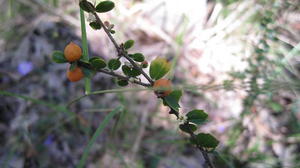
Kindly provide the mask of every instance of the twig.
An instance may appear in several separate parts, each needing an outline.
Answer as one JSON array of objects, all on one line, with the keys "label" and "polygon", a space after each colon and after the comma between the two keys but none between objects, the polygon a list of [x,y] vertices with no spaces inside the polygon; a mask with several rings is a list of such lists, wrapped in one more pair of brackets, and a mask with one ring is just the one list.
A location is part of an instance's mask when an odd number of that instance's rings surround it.
[{"label": "twig", "polygon": [[[127,53],[122,46],[121,44],[120,47],[112,36],[110,32],[106,27],[97,14],[94,8],[93,7],[88,5],[92,14],[95,16],[96,20],[96,22],[100,24],[118,52],[118,56],[122,56],[126,58],[132,65],[135,69],[139,70],[142,75],[147,79],[150,84],[146,84],[136,80],[132,82],[146,87],[151,87],[153,84],[154,83],[152,79],[143,71],[141,67],[140,67],[129,57]],[[214,168],[214,167],[208,155],[207,151],[204,150],[201,146],[197,145],[197,147],[201,152],[204,158],[205,162],[208,166],[210,168]],[[121,79],[128,80],[129,80],[129,77],[124,76],[114,73],[114,72],[101,69],[96,71],[102,72],[119,78]],[[168,107],[170,108],[170,112],[168,113],[176,115],[177,119],[179,119],[179,113],[175,110],[169,106]],[[194,133],[192,131],[188,131],[193,140],[194,139],[196,138]],[[92,68],[89,64],[81,62],[79,63],[82,63],[82,66],[87,66],[90,68]],[[83,98],[84,97],[79,97],[81,98],[76,99],[69,104],[69,105],[78,100],[79,99]]]},{"label": "twig", "polygon": [[130,82],[143,86],[148,87],[152,86],[150,84],[144,83],[140,81],[135,79],[131,81],[130,78],[131,77],[124,76],[116,73],[112,71],[109,71],[104,69],[100,69],[96,70],[95,69],[91,67],[91,65],[82,61],[78,61],[78,65],[86,68],[89,69],[95,70],[95,71],[104,73],[109,75],[114,76],[120,79],[129,81]]},{"label": "twig", "polygon": [[[214,166],[211,161],[206,150],[204,150],[201,146],[197,145],[197,147],[200,151],[202,154],[205,161],[206,165],[208,165],[209,168],[214,168]],[[191,130],[189,133],[192,138],[192,139],[196,139],[195,135]]]},{"label": "twig", "polygon": [[95,16],[96,20],[96,22],[99,23],[105,32],[106,33],[113,44],[117,51],[119,56],[123,56],[125,58],[132,64],[134,68],[138,70],[148,81],[152,86],[154,82],[153,81],[142,69],[142,68],[137,65],[128,55],[124,49],[118,45],[114,38],[113,38],[111,34],[104,24],[95,11],[92,11],[94,12],[90,12]]},{"label": "twig", "polygon": [[[212,162],[209,157],[207,151],[204,150],[201,146],[197,145],[197,147],[200,151],[202,154],[205,161],[206,165],[208,165],[209,168],[214,168],[214,164],[213,166]],[[170,110],[169,114],[174,114],[177,118],[178,121],[179,117],[179,113],[175,110],[169,106],[167,106],[171,109]],[[190,135],[192,139],[196,139],[195,134],[194,135],[193,131],[189,130],[189,135]],[[188,122],[187,124],[189,124]]]}]

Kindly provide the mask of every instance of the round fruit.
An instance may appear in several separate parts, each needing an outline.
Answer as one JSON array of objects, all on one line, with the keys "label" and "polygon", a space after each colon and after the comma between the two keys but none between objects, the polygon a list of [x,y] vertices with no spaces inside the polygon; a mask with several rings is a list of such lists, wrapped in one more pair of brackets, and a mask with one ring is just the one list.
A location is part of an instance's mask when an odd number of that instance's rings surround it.
[{"label": "round fruit", "polygon": [[65,47],[64,51],[64,55],[66,59],[70,62],[73,62],[79,60],[82,55],[82,51],[80,47],[76,44],[72,42],[71,42]]},{"label": "round fruit", "polygon": [[172,92],[171,85],[172,85],[170,80],[166,79],[158,79],[160,80],[156,80],[154,83],[153,88],[158,89],[160,88],[161,89],[163,90],[159,91],[160,90],[156,91],[156,95],[157,93],[160,97],[164,97],[167,96]]},{"label": "round fruit", "polygon": [[75,82],[81,80],[84,76],[84,74],[82,70],[80,69],[82,68],[77,67],[73,70],[68,69],[67,73],[67,77],[71,82]]}]

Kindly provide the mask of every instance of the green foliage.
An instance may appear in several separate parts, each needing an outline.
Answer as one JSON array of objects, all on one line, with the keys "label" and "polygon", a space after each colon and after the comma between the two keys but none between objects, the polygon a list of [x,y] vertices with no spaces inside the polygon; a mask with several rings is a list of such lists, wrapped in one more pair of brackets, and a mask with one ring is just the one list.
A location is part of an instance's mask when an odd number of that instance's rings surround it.
[{"label": "green foliage", "polygon": [[54,51],[52,54],[52,60],[57,63],[64,63],[68,62],[65,57],[63,52],[59,51]]},{"label": "green foliage", "polygon": [[195,135],[195,137],[191,139],[191,142],[196,145],[198,145],[204,148],[206,148],[215,149],[219,143],[219,142],[215,137],[210,134],[202,133],[198,133],[200,134]]},{"label": "green foliage", "polygon": [[162,58],[157,58],[151,62],[150,67],[149,74],[150,72],[150,77],[155,80],[157,80],[161,78],[168,73],[171,67],[171,65],[166,59]]},{"label": "green foliage", "polygon": [[129,56],[135,61],[138,62],[143,62],[145,59],[144,55],[141,53],[136,53]]},{"label": "green foliage", "polygon": [[103,1],[99,3],[96,7],[96,12],[103,13],[107,12],[113,9],[115,6],[114,2],[107,0],[108,1]]},{"label": "green foliage", "polygon": [[72,62],[69,68],[70,71],[73,71],[77,66],[77,62],[73,62],[73,64]]},{"label": "green foliage", "polygon": [[119,86],[127,86],[128,85],[128,81],[126,80],[118,80],[117,83]]},{"label": "green foliage", "polygon": [[164,97],[164,102],[171,107],[176,111],[178,112],[180,107],[179,102],[180,99],[182,95],[182,90],[175,90],[171,92],[168,96]]},{"label": "green foliage", "polygon": [[131,77],[135,77],[140,75],[142,73],[140,71],[132,67],[125,65],[123,65],[122,68],[123,73],[127,76]]},{"label": "green foliage", "polygon": [[202,110],[194,110],[190,111],[189,113],[187,113],[186,117],[187,115],[187,121],[194,123],[198,125],[199,125],[206,121],[206,120],[208,116],[209,115]]},{"label": "green foliage", "polygon": [[183,123],[185,124],[180,124],[179,127],[181,130],[187,133],[194,132],[197,130],[197,126],[193,124],[187,123]]},{"label": "green foliage", "polygon": [[96,57],[94,57],[89,60],[89,61],[93,68],[97,70],[100,69],[105,68],[106,67],[106,63],[103,59]]},{"label": "green foliage", "polygon": [[116,70],[121,66],[121,62],[117,59],[112,59],[110,60],[109,60],[108,64],[108,68],[112,70]]},{"label": "green foliage", "polygon": [[133,47],[134,43],[135,43],[134,40],[127,40],[124,44],[124,49],[126,50],[132,47]]},{"label": "green foliage", "polygon": [[101,26],[98,22],[94,21],[95,22],[90,22],[89,25],[95,30],[100,30],[101,28]]},{"label": "green foliage", "polygon": [[92,12],[96,9],[94,9],[94,5],[86,0],[81,0],[79,3],[80,8],[84,11],[88,12]]}]

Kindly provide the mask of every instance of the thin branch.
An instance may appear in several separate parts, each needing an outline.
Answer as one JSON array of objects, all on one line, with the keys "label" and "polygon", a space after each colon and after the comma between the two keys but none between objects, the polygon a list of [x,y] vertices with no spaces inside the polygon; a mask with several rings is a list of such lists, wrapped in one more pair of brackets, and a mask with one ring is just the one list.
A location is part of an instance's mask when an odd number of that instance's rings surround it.
[{"label": "thin branch", "polygon": [[96,19],[96,23],[97,21],[101,26],[105,32],[106,33],[113,44],[117,51],[119,56],[123,56],[124,57],[132,64],[135,69],[139,70],[142,75],[148,80],[151,85],[153,85],[154,82],[153,81],[142,69],[142,68],[137,65],[128,55],[124,50],[124,49],[120,47],[112,36],[110,32],[106,27],[95,11],[92,11],[94,12],[90,12],[95,16]]},{"label": "thin branch", "polygon": [[112,71],[109,71],[104,69],[100,69],[96,70],[92,67],[91,66],[91,65],[82,61],[78,61],[78,65],[86,68],[89,69],[95,70],[95,71],[104,73],[118,78],[119,79],[125,80],[145,87],[149,87],[152,85],[145,83],[144,83],[140,81],[135,79],[131,81],[130,78],[131,77],[124,76],[116,73]]},{"label": "thin branch", "polygon": [[[209,168],[214,168],[214,166],[208,155],[207,151],[204,150],[201,146],[197,145],[198,150],[199,149],[202,154],[205,161],[206,165],[208,165]],[[173,114],[177,117],[177,121],[179,118],[179,112],[178,112],[172,108],[173,107],[167,106],[171,109],[170,110],[169,114]],[[192,139],[196,139],[196,137],[192,130],[189,130],[189,133]]]},{"label": "thin branch", "polygon": [[[143,70],[143,69],[136,64],[128,55],[127,53],[121,45],[120,47],[112,36],[110,32],[106,27],[102,21],[97,14],[93,7],[92,7],[88,5],[92,14],[95,16],[96,20],[96,22],[100,24],[118,52],[118,56],[122,56],[126,58],[133,66],[135,69],[139,70],[142,75],[148,80],[150,84],[144,84],[138,81],[133,81],[133,83],[139,84],[147,87],[152,86],[154,82],[153,81]],[[214,168],[214,167],[208,155],[207,151],[204,150],[201,146],[197,145],[197,147],[201,152],[205,160],[205,161],[209,168]],[[114,72],[101,69],[97,71],[104,73],[117,77],[121,79],[129,80],[129,77],[124,76],[114,73]],[[167,106],[171,109],[169,113],[172,114],[176,115],[177,119],[179,119],[179,113],[171,108],[170,106]],[[80,97],[69,103],[69,105],[79,100],[88,95],[83,95],[85,96]],[[195,134],[191,131],[189,131],[190,136],[194,139],[195,139]],[[90,64],[82,64],[82,66],[86,66]],[[94,94],[99,94],[95,92],[94,92]],[[88,66],[91,68],[93,67]],[[100,92],[103,93],[105,92]]]},{"label": "thin branch", "polygon": [[[214,168],[214,166],[208,155],[207,151],[202,148],[201,146],[197,145],[198,150],[199,149],[202,154],[205,161],[206,165],[208,165],[209,168]],[[191,130],[189,133],[192,138],[195,139],[196,139],[195,135]]]}]

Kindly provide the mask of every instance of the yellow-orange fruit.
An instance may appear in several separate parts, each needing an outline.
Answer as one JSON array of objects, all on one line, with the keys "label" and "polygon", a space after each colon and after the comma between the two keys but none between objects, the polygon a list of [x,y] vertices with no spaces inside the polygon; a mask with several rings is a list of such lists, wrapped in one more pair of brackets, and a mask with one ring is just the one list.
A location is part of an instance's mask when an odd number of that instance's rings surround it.
[{"label": "yellow-orange fruit", "polygon": [[82,68],[76,67],[75,69],[71,71],[71,70],[68,69],[67,73],[67,77],[71,82],[75,82],[81,80],[84,76],[84,74],[82,70],[80,69]]},{"label": "yellow-orange fruit", "polygon": [[156,80],[154,83],[153,88],[157,89],[161,88],[163,90],[159,91],[156,91],[156,92],[160,97],[164,97],[168,95],[172,92],[171,86],[172,84],[170,80],[166,79],[158,79],[160,80]]},{"label": "yellow-orange fruit", "polygon": [[82,49],[76,44],[72,42],[71,42],[65,47],[64,51],[64,55],[66,59],[70,62],[73,62],[79,60],[82,55]]}]

